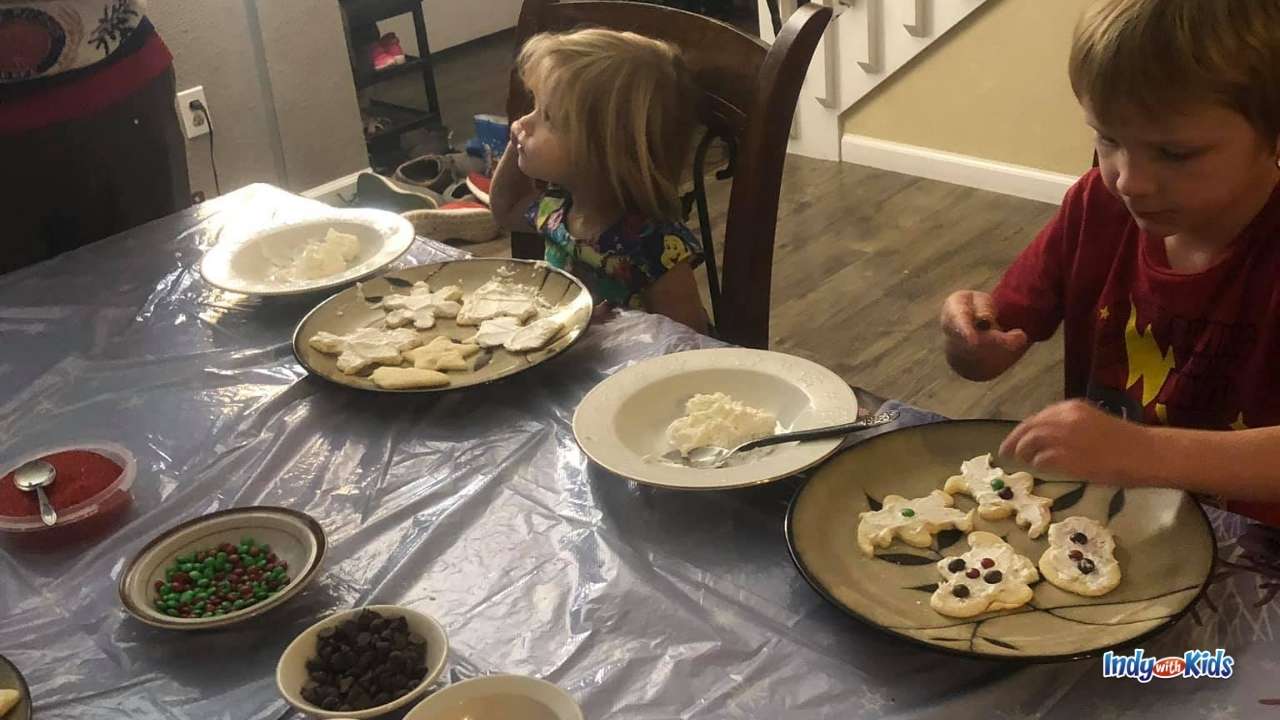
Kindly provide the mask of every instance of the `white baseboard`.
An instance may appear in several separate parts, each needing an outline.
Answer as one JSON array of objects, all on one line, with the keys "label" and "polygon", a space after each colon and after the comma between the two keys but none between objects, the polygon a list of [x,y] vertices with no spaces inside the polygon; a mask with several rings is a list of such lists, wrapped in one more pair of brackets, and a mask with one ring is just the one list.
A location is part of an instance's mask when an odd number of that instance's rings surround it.
[{"label": "white baseboard", "polygon": [[1066,191],[1078,178],[1074,176],[922,147],[892,142],[855,134],[844,134],[841,141],[841,160],[847,162],[1054,204],[1060,204]]},{"label": "white baseboard", "polygon": [[372,172],[370,168],[365,168],[306,190],[300,193],[303,197],[314,199],[324,195],[347,187],[354,184],[358,176],[363,173]]}]

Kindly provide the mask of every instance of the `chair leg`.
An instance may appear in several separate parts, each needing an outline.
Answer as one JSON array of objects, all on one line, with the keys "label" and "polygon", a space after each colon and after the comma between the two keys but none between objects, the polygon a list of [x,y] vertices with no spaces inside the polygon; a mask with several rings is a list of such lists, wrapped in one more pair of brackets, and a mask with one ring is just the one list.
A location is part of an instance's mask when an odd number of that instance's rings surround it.
[{"label": "chair leg", "polygon": [[544,240],[540,236],[534,233],[516,232],[511,232],[511,254],[513,258],[538,260],[544,258],[545,254]]}]

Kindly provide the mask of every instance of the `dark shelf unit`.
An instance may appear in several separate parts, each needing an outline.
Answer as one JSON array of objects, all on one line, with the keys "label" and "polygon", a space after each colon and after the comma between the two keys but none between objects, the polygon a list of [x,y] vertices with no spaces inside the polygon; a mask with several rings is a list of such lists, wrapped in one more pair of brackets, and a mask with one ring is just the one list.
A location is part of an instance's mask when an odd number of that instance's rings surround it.
[{"label": "dark shelf unit", "polygon": [[[375,100],[369,104],[372,113],[390,119],[390,127],[365,138],[370,151],[383,151],[403,133],[416,129],[441,125],[441,116],[422,4],[422,0],[339,0],[346,31],[347,48],[357,91],[365,90],[387,80],[412,74],[421,74],[428,108],[414,108],[390,102]],[[370,36],[368,30],[378,21],[404,14],[411,14],[420,56],[406,56],[405,63],[374,71],[366,54],[367,43],[356,37],[357,33],[363,33],[366,41]]]}]

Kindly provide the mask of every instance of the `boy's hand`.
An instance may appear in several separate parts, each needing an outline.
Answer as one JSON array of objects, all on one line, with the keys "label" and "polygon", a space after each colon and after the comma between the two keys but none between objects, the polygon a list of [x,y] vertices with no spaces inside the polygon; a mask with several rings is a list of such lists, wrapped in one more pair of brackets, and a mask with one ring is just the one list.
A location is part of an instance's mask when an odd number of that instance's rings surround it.
[{"label": "boy's hand", "polygon": [[1148,448],[1149,428],[1109,415],[1088,402],[1077,399],[1054,404],[1025,420],[1014,429],[1001,445],[998,455],[1016,460],[1037,471],[1065,475],[1082,480],[1119,485],[1132,485],[1143,476],[1142,463],[1149,461],[1153,456]]},{"label": "boy's hand", "polygon": [[996,320],[996,307],[990,294],[974,291],[958,291],[949,296],[943,306],[940,319],[945,338],[945,345],[948,362],[957,373],[969,380],[982,381],[993,379],[1009,368],[1026,352],[1030,344],[1026,333],[1019,329],[1008,331],[1001,329]]}]

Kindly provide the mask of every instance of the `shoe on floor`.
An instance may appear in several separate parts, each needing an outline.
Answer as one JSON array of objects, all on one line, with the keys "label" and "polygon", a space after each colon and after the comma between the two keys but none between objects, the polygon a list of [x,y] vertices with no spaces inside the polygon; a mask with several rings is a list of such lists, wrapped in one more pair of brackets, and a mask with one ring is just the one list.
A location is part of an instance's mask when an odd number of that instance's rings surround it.
[{"label": "shoe on floor", "polygon": [[466,184],[472,194],[478,201],[486,206],[490,206],[490,200],[489,195],[492,179],[490,177],[478,172],[472,172],[467,175]]},{"label": "shoe on floor", "polygon": [[451,184],[441,193],[446,203],[450,202],[466,200],[476,200],[470,189],[466,180],[464,179]]},{"label": "shoe on floor", "polygon": [[372,67],[376,71],[380,71],[395,65],[394,57],[389,53],[381,40],[380,40],[369,45],[367,50]]},{"label": "shoe on floor", "polygon": [[439,202],[427,193],[427,189],[398,185],[388,178],[372,173],[362,173],[357,177],[355,206],[379,209],[400,213],[412,211],[434,210],[439,206]]},{"label": "shoe on floor", "polygon": [[402,213],[414,226],[416,234],[431,239],[443,242],[452,241],[461,241],[475,243],[492,240],[501,233],[490,209],[472,199],[447,203],[434,210],[421,210]]},{"label": "shoe on floor", "polygon": [[451,163],[439,155],[424,155],[401,164],[394,173],[395,180],[403,184],[423,187],[442,194],[454,181],[453,175],[450,168]]},{"label": "shoe on floor", "polygon": [[384,34],[378,43],[386,54],[390,57],[392,64],[401,65],[406,62],[406,57],[396,33],[392,32]]}]

